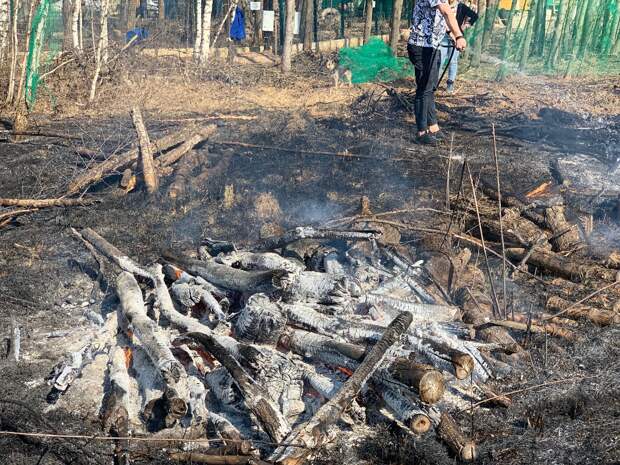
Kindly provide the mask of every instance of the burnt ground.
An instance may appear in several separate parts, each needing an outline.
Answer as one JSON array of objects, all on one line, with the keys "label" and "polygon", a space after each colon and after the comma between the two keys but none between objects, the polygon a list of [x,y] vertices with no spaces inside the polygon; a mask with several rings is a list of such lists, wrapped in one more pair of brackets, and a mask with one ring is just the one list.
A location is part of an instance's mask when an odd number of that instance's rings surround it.
[{"label": "burnt ground", "polygon": [[[98,419],[75,412],[44,412],[48,388],[41,380],[65,352],[66,344],[92,324],[93,314],[105,314],[115,307],[113,292],[94,283],[96,261],[70,233],[70,227],[91,227],[142,263],[150,263],[167,247],[193,248],[203,236],[240,241],[258,239],[261,228],[284,229],[302,224],[316,224],[357,213],[361,195],[369,196],[373,212],[417,208],[410,218],[429,228],[443,223],[445,214],[427,209],[443,210],[449,143],[435,149],[414,145],[414,126],[406,108],[411,104],[412,82],[400,81],[389,88],[373,84],[329,91],[329,81],[315,58],[299,57],[292,77],[281,78],[275,69],[260,66],[218,67],[197,77],[180,71],[177,63],[133,63],[136,72],[125,83],[105,82],[96,107],[82,105],[79,85],[71,98],[60,84],[50,84],[33,119],[33,129],[79,136],[79,140],[34,137],[18,143],[0,142],[0,197],[43,198],[62,196],[70,180],[91,163],[75,154],[75,146],[85,146],[109,154],[134,142],[128,110],[131,103],[141,104],[152,137],[206,117],[219,126],[216,137],[198,150],[202,163],[212,172],[204,185],[194,186],[184,199],[173,203],[164,195],[149,198],[139,190],[124,195],[118,194],[118,178],[110,178],[88,191],[101,202],[89,207],[40,210],[0,229],[0,335],[7,336],[11,314],[23,329],[23,359],[17,366],[0,359],[0,430],[90,433],[98,430]],[[615,80],[603,78],[566,80],[517,76],[499,85],[481,76],[467,75],[458,83],[456,95],[439,94],[441,120],[455,136],[451,153],[452,179],[457,179],[462,160],[467,157],[476,175],[493,176],[491,125],[495,124],[503,189],[520,195],[548,179],[559,183],[556,161],[574,153],[592,155],[612,170],[618,159],[620,138],[619,91]],[[481,444],[481,463],[618,463],[620,459],[620,405],[618,328],[599,329],[582,323],[583,338],[577,344],[535,335],[528,342],[532,358],[516,376],[497,384],[498,392],[518,391],[509,410],[477,409],[457,415],[463,428]],[[317,461],[321,463],[454,463],[432,434],[413,439],[379,425],[366,439],[336,441]],[[110,463],[111,447],[91,442],[0,436],[0,464]],[[620,246],[617,193],[571,192],[577,200],[574,214],[594,214],[594,238],[605,247]],[[520,310],[527,302],[536,311],[545,298],[545,289],[522,282],[512,285],[511,302]],[[50,331],[68,331],[67,339],[46,338]],[[224,199],[225,185],[235,190],[232,204]],[[234,146],[226,141],[243,142],[267,148]],[[417,236],[403,237],[416,247]],[[159,190],[165,194],[169,177]]]}]

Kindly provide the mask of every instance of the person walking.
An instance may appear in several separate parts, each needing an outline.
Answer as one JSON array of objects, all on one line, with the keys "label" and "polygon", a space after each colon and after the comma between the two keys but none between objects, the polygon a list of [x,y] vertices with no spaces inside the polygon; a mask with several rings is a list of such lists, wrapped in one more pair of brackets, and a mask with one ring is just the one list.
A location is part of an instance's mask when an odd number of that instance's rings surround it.
[{"label": "person walking", "polygon": [[416,90],[414,107],[417,130],[417,135],[416,139],[418,143],[433,145],[437,143],[440,129],[437,122],[434,94],[439,74],[441,52],[439,50],[440,43],[446,33],[447,28],[451,33],[457,50],[461,51],[465,49],[467,45],[459,26],[456,17],[447,0],[416,0],[412,15],[412,22],[407,48],[409,58],[415,68]]},{"label": "person walking", "polygon": [[[446,33],[440,45],[441,59],[441,66],[448,66],[447,86],[447,90],[450,94],[454,92],[454,85],[457,75],[460,52],[454,48],[454,43],[449,33]],[[449,3],[456,17],[458,25],[463,32],[474,24],[478,19],[478,14],[473,10],[459,0],[449,0]]]}]

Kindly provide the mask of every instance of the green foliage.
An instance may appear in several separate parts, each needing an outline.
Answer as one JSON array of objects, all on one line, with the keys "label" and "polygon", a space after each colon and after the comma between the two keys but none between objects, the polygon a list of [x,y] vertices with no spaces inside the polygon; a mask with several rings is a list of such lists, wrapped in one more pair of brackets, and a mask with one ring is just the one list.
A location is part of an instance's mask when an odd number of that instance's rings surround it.
[{"label": "green foliage", "polygon": [[352,80],[354,83],[377,82],[387,82],[413,75],[413,68],[408,59],[394,56],[389,46],[380,39],[374,38],[362,47],[341,49],[339,53],[339,60],[340,64],[351,71],[352,75]]}]

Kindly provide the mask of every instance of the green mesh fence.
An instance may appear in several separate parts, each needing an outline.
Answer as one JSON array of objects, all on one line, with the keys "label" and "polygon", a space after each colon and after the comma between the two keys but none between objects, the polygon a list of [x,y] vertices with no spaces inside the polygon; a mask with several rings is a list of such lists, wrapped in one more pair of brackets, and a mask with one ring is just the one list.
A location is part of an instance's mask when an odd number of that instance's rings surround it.
[{"label": "green mesh fence", "polygon": [[353,83],[378,82],[387,82],[413,75],[413,68],[408,59],[394,56],[389,46],[381,40],[377,38],[373,38],[366,44],[360,47],[354,48],[344,48],[339,51],[339,63],[351,71]]},{"label": "green mesh fence", "polygon": [[62,42],[62,0],[41,0],[37,7],[33,18],[28,46],[27,59],[25,89],[25,95],[28,105],[31,106],[35,103],[44,68],[55,59],[61,50]]}]

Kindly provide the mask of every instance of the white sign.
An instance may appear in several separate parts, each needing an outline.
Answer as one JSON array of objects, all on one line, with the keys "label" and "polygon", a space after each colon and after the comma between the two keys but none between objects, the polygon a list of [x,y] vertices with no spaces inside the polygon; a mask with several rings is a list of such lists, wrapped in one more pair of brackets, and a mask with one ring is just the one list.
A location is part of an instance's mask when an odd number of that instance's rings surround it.
[{"label": "white sign", "polygon": [[294,35],[298,35],[300,32],[301,13],[299,12],[295,12],[294,23]]},{"label": "white sign", "polygon": [[262,30],[268,32],[273,32],[274,30],[274,11],[272,10],[264,10],[263,13]]},{"label": "white sign", "polygon": [[250,10],[253,11],[257,11],[261,10],[262,6],[262,4],[260,1],[256,2],[257,1],[251,1],[250,4]]}]

